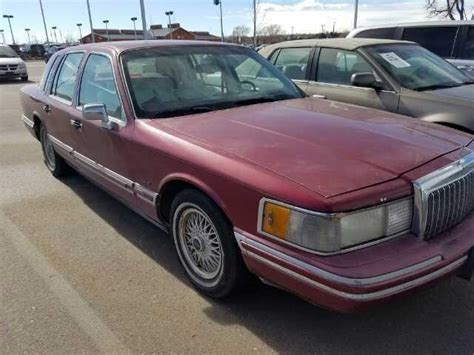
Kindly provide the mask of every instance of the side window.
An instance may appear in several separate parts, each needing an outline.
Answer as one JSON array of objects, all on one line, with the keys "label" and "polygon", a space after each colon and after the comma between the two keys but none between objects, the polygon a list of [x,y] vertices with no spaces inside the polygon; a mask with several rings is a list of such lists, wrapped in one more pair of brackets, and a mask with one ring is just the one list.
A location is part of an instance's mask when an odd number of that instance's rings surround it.
[{"label": "side window", "polygon": [[91,54],[88,58],[85,66],[81,81],[79,97],[79,105],[90,104],[105,104],[108,114],[112,117],[122,119],[122,110],[117,90],[111,62],[106,56],[95,54]]},{"label": "side window", "polygon": [[404,28],[402,39],[415,42],[438,55],[444,58],[448,58],[452,56],[453,47],[457,32],[458,27],[454,26],[441,27],[437,26],[438,27],[428,27],[422,28],[416,27]]},{"label": "side window", "polygon": [[268,59],[271,63],[275,65],[275,62],[277,58],[280,51],[281,50],[277,49],[273,51]]},{"label": "side window", "polygon": [[282,48],[274,64],[278,68],[287,76],[291,79],[304,80],[305,78],[309,56],[311,52],[311,48]]},{"label": "side window", "polygon": [[49,83],[54,75],[56,63],[59,61],[58,57],[55,57],[54,60],[50,60],[47,65],[42,77],[40,84],[40,88],[44,91],[46,91]]},{"label": "side window", "polygon": [[68,101],[72,101],[73,96],[74,92],[75,84],[76,77],[81,60],[83,56],[83,53],[73,53],[67,55],[64,60],[57,73],[52,87],[51,94],[60,98],[64,99]]},{"label": "side window", "polygon": [[369,63],[361,56],[357,52],[330,48],[322,48],[320,52],[316,81],[320,82],[347,85],[351,85],[351,78],[354,73],[373,72],[373,70]]},{"label": "side window", "polygon": [[470,26],[468,30],[468,31],[464,48],[464,52],[461,57],[461,59],[474,59],[474,26]]}]

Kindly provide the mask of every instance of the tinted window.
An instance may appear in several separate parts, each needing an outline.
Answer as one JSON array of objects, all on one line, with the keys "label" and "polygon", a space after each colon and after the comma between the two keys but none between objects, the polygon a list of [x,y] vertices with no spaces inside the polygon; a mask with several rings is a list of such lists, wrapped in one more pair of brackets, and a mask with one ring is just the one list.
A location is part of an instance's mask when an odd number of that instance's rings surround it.
[{"label": "tinted window", "polygon": [[76,76],[78,71],[79,65],[83,56],[83,53],[73,53],[67,55],[64,60],[60,67],[59,72],[56,76],[52,89],[51,93],[56,96],[72,102],[74,91]]},{"label": "tinted window", "polygon": [[111,63],[107,57],[101,55],[91,54],[88,59],[85,66],[81,82],[79,98],[79,105],[90,104],[105,104],[108,114],[113,117],[121,119],[122,115],[121,107]]},{"label": "tinted window", "polygon": [[467,36],[464,48],[464,52],[462,56],[460,57],[463,59],[474,59],[474,26],[470,26],[468,30]]},{"label": "tinted window", "polygon": [[405,28],[404,30],[402,39],[416,42],[427,49],[444,58],[451,57],[458,27],[454,26],[447,27],[437,27],[415,28],[417,27],[409,28]]},{"label": "tinted window", "polygon": [[321,82],[347,85],[351,85],[351,78],[354,73],[373,72],[371,67],[366,60],[357,53],[356,52],[329,48],[321,48],[318,65],[316,81]]},{"label": "tinted window", "polygon": [[306,70],[311,48],[282,48],[274,64],[287,76],[292,79],[302,80],[305,79]]},{"label": "tinted window", "polygon": [[353,37],[364,38],[368,38],[389,39],[394,39],[395,37],[396,27],[391,27],[393,28],[382,28],[365,30],[360,32]]}]

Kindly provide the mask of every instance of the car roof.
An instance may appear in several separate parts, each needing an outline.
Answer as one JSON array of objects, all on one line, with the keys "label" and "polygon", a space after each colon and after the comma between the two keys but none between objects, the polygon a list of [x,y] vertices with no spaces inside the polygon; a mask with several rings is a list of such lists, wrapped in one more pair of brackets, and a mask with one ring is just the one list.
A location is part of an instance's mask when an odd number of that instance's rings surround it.
[{"label": "car roof", "polygon": [[387,44],[412,44],[415,42],[396,40],[379,39],[365,38],[336,38],[332,39],[316,39],[298,40],[282,42],[275,44],[267,46],[261,50],[264,51],[272,51],[277,48],[284,47],[303,47],[303,46],[335,48],[347,50],[354,50],[361,47],[374,45]]},{"label": "car roof", "polygon": [[419,22],[399,23],[379,25],[363,27],[357,28],[352,30],[347,36],[349,38],[359,33],[367,30],[376,29],[390,28],[405,27],[437,27],[458,26],[462,25],[466,26],[470,26],[474,25],[474,21],[470,20],[457,20],[451,21],[429,21]]},{"label": "car roof", "polygon": [[129,40],[131,41],[126,41],[104,42],[87,44],[70,47],[76,50],[92,50],[96,51],[105,50],[111,50],[118,53],[129,50],[158,47],[181,46],[210,46],[208,45],[217,46],[238,46],[238,45],[226,43],[209,41],[183,40]]}]

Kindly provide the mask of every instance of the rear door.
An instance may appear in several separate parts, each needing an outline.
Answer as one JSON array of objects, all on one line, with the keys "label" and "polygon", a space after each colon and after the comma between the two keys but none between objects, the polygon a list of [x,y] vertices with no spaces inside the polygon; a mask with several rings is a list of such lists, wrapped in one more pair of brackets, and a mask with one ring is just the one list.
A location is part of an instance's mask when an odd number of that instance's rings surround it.
[{"label": "rear door", "polygon": [[77,82],[77,76],[81,62],[84,56],[84,52],[73,52],[65,55],[62,59],[55,73],[53,80],[43,107],[43,124],[45,124],[49,134],[58,140],[63,144],[73,149],[77,148],[79,142],[71,125],[71,113],[74,94]]},{"label": "rear door", "polygon": [[295,82],[301,89],[306,90],[309,77],[309,71],[314,52],[313,48],[309,46],[304,47],[296,47],[282,48],[270,58],[271,62],[287,76]]},{"label": "rear door", "polygon": [[379,77],[375,69],[360,53],[336,48],[320,48],[319,53],[315,59],[315,70],[311,70],[311,77],[305,90],[307,94],[320,96],[332,100],[354,104],[362,106],[396,112],[398,108],[399,97],[397,93],[393,90],[385,83],[386,89],[378,90],[371,88],[356,87],[352,85],[351,80],[352,75],[356,73],[372,72]]}]

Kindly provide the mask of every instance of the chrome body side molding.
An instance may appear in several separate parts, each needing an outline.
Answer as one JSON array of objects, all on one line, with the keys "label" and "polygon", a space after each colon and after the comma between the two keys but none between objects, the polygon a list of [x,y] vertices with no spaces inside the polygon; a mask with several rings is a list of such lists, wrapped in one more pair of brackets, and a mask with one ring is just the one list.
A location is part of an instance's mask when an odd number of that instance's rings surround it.
[{"label": "chrome body side molding", "polygon": [[100,164],[86,156],[76,151],[71,147],[50,134],[48,134],[49,138],[56,148],[58,148],[68,154],[77,163],[91,171],[93,173],[107,180],[117,186],[123,189],[131,194],[140,198],[153,206],[156,206],[156,201],[159,194],[135,182]]},{"label": "chrome body side molding", "polygon": [[26,115],[22,114],[22,117],[21,118],[24,123],[31,128],[35,127],[34,126],[34,122],[27,117]]}]

